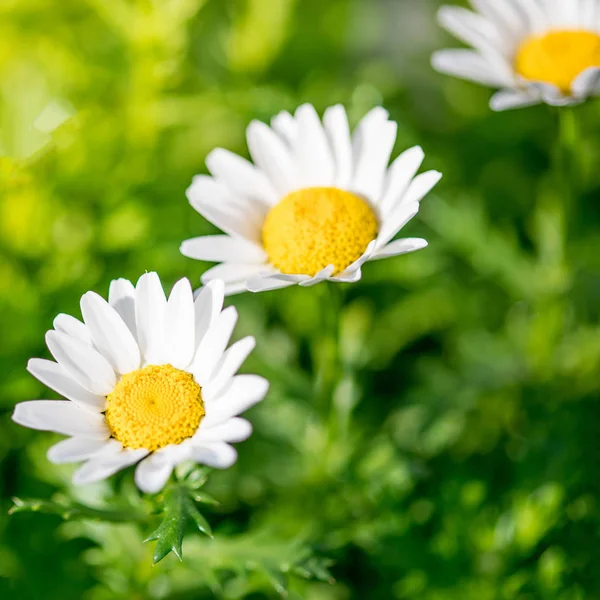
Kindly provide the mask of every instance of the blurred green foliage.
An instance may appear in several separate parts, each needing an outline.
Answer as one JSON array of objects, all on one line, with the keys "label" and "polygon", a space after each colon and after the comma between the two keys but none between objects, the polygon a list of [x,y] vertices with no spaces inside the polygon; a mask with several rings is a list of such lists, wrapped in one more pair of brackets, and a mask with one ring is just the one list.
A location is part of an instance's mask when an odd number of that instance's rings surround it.
[{"label": "blurred green foliage", "polygon": [[[594,102],[577,109],[576,198],[569,204],[551,170],[556,149],[557,113],[542,107],[498,115],[488,111],[489,90],[434,74],[428,63],[431,51],[450,42],[434,24],[435,0],[3,0],[0,4],[0,426],[0,597],[56,600],[270,598],[287,593],[295,600],[407,599],[424,600],[590,600],[600,597],[596,552],[599,539],[600,237],[599,106]],[[383,103],[400,123],[397,151],[419,142],[426,151],[426,168],[440,169],[446,176],[408,232],[428,238],[431,247],[414,255],[368,264],[361,284],[346,287],[341,329],[343,375],[331,398],[313,394],[312,383],[319,356],[326,365],[333,341],[322,335],[325,301],[319,287],[234,297],[241,314],[237,335],[255,334],[259,345],[247,368],[272,379],[270,397],[250,414],[257,433],[241,446],[237,466],[211,476],[206,489],[221,503],[205,511],[216,539],[190,533],[184,543],[184,563],[171,555],[152,568],[152,546],[141,541],[151,532],[135,525],[63,521],[50,514],[7,514],[11,496],[50,498],[59,493],[100,507],[130,481],[130,473],[80,490],[70,485],[71,466],[50,466],[44,453],[56,437],[19,428],[9,420],[13,404],[49,393],[23,369],[29,356],[48,356],[42,338],[58,311],[77,314],[80,295],[91,288],[105,295],[111,278],[157,270],[169,285],[185,274],[196,283],[206,266],[178,255],[180,240],[214,230],[188,206],[183,192],[214,145],[245,153],[244,125],[308,100],[320,108],[343,101],[355,121],[371,106]]]}]

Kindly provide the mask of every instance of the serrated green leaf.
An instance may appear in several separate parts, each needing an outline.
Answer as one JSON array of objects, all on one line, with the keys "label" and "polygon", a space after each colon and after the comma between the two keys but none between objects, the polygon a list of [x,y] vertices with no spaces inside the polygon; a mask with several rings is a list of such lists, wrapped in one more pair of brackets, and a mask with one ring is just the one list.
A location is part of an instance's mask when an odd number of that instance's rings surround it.
[{"label": "serrated green leaf", "polygon": [[186,526],[191,522],[203,533],[212,537],[212,532],[209,524],[195,505],[193,492],[187,486],[179,484],[173,484],[166,492],[164,496],[164,506],[163,510],[164,518],[157,529],[148,536],[145,542],[157,540],[152,563],[157,563],[172,552],[181,560],[183,556],[182,547]]},{"label": "serrated green leaf", "polygon": [[214,498],[210,495],[204,492],[196,492],[193,497],[196,503],[206,504],[216,506],[220,505],[219,501]]}]

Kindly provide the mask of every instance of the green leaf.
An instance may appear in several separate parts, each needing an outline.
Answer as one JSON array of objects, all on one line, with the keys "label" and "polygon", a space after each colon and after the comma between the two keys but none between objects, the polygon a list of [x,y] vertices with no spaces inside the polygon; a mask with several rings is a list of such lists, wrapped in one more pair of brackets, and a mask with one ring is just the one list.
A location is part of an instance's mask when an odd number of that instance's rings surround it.
[{"label": "green leaf", "polygon": [[142,521],[147,518],[145,514],[135,510],[129,506],[122,509],[118,507],[114,508],[96,508],[73,502],[65,498],[59,498],[55,500],[27,499],[21,499],[16,496],[13,500],[13,505],[8,511],[10,515],[25,512],[37,512],[56,515],[65,520],[89,520],[115,522],[131,522]]},{"label": "green leaf", "polygon": [[203,533],[212,538],[212,531],[209,524],[198,509],[195,503],[196,492],[184,485],[174,484],[166,490],[164,497],[164,506],[163,510],[164,518],[157,529],[149,535],[145,542],[157,540],[152,562],[156,564],[171,552],[173,552],[182,561],[182,543],[187,525],[191,522]]}]

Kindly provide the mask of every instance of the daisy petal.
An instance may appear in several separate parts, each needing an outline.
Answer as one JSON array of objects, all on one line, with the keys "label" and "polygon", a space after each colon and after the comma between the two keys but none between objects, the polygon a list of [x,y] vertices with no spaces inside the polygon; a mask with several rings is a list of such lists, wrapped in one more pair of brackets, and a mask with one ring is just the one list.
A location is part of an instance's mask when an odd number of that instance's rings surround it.
[{"label": "daisy petal", "polygon": [[418,238],[405,238],[396,240],[379,249],[373,256],[373,260],[381,259],[404,254],[413,252],[425,248],[428,244],[426,240]]},{"label": "daisy petal", "polygon": [[335,185],[340,188],[344,189],[350,184],[352,173],[352,144],[350,130],[346,112],[343,106],[338,105],[327,108],[324,114],[323,123],[332,148],[335,165]]},{"label": "daisy petal", "polygon": [[144,449],[138,449],[134,450],[128,449],[124,449],[118,454],[111,456],[101,456],[90,459],[73,474],[73,483],[76,485],[83,485],[96,482],[107,478],[119,471],[139,461],[147,455],[148,451]]},{"label": "daisy petal", "polygon": [[27,370],[35,377],[45,385],[64,397],[70,400],[84,408],[93,412],[99,412],[104,410],[106,406],[106,397],[103,395],[94,394],[89,391],[76,382],[62,366],[55,362],[43,359],[35,358],[28,361]]},{"label": "daisy petal", "polygon": [[194,302],[195,324],[195,339],[196,349],[199,346],[210,326],[222,310],[224,298],[224,281],[216,279],[211,281],[200,290]]},{"label": "daisy petal", "polygon": [[328,279],[332,276],[335,269],[334,265],[329,265],[323,269],[315,275],[315,276],[299,282],[299,285],[303,287],[310,287]]},{"label": "daisy petal", "polygon": [[88,459],[104,449],[111,440],[104,440],[94,439],[87,437],[72,437],[56,443],[48,450],[47,455],[48,460],[55,464],[60,464],[83,461]]},{"label": "daisy petal", "polygon": [[511,78],[507,78],[504,73],[498,72],[491,67],[490,61],[475,51],[466,49],[448,49],[435,52],[432,57],[432,64],[433,68],[442,73],[460,78],[469,80],[493,87],[503,87],[511,85],[513,82]]},{"label": "daisy petal", "polygon": [[434,188],[443,176],[440,172],[431,170],[419,175],[413,179],[408,188],[401,201],[401,204],[407,204],[418,203]]},{"label": "daisy petal", "polygon": [[135,482],[139,489],[146,493],[153,494],[158,493],[164,486],[172,473],[173,467],[172,463],[159,453],[154,453],[149,456],[140,462],[136,468],[135,473]]},{"label": "daisy petal", "polygon": [[49,331],[46,335],[46,343],[52,354],[57,361],[67,372],[74,379],[83,387],[94,394],[106,396],[111,392],[116,383],[115,372],[107,360],[96,350],[80,341],[61,332]]},{"label": "daisy petal", "polygon": [[253,429],[251,423],[244,418],[234,417],[225,422],[213,427],[203,427],[201,422],[199,430],[192,438],[192,443],[222,442],[240,442],[249,438]]},{"label": "daisy petal", "polygon": [[379,210],[382,215],[388,214],[402,198],[420,167],[424,159],[424,153],[421,147],[416,146],[401,153],[392,164],[388,172],[385,192],[379,206]]},{"label": "daisy petal", "polygon": [[216,442],[210,444],[194,447],[192,451],[192,458],[198,462],[214,468],[223,469],[231,467],[237,461],[237,451],[231,446],[224,442]]},{"label": "daisy petal", "polygon": [[538,94],[532,95],[529,91],[511,90],[502,90],[495,93],[490,100],[490,106],[493,111],[501,111],[535,105],[539,103],[541,99]]},{"label": "daisy petal", "polygon": [[81,341],[91,346],[92,344],[92,338],[85,324],[70,315],[64,314],[59,314],[54,320],[53,325],[55,330],[64,333]]},{"label": "daisy petal", "polygon": [[81,299],[81,310],[86,325],[91,334],[95,346],[109,362],[115,371],[122,374],[135,370],[140,366],[140,353],[137,343],[132,334],[115,309],[95,292],[87,292]]},{"label": "daisy petal", "polygon": [[212,175],[241,196],[251,198],[268,206],[274,205],[279,198],[275,190],[265,175],[261,172],[251,163],[245,159],[225,149],[217,148],[210,152],[206,159],[206,164]]},{"label": "daisy petal", "polygon": [[334,180],[334,164],[328,140],[320,120],[312,104],[304,104],[297,109],[295,118],[298,128],[298,134],[294,144],[295,150],[295,159],[300,175],[302,187],[315,187],[332,185]]},{"label": "daisy petal", "polygon": [[418,212],[419,208],[419,204],[416,202],[406,204],[402,203],[389,217],[383,224],[377,239],[377,248],[381,248],[388,243]]},{"label": "daisy petal", "polygon": [[186,240],[181,244],[180,251],[183,255],[193,259],[199,260],[221,262],[230,262],[242,264],[262,264],[266,262],[267,256],[262,247],[251,241],[241,238],[236,238],[226,235],[215,235],[213,236],[203,236]]},{"label": "daisy petal", "polygon": [[37,400],[20,403],[15,406],[12,417],[13,421],[23,426],[44,431],[52,431],[60,434],[72,436],[84,436],[96,439],[107,439],[110,435],[103,416],[81,409],[71,402],[64,401]]},{"label": "daisy petal", "polygon": [[210,381],[203,390],[203,394],[208,398],[217,396],[230,381],[233,376],[235,375],[246,359],[255,347],[255,339],[251,335],[235,343],[225,351],[219,364],[216,368],[213,376]]},{"label": "daisy petal", "polygon": [[270,272],[275,271],[269,265],[261,264],[256,264],[250,265],[246,264],[226,263],[221,263],[204,272],[201,278],[202,283],[204,284],[217,279],[222,280],[226,283],[243,281],[263,272]]},{"label": "daisy petal", "polygon": [[146,273],[140,277],[136,287],[136,325],[138,334],[139,346],[145,364],[161,364],[163,356],[164,334],[164,320],[167,302],[159,277],[156,273]]},{"label": "daisy petal", "polygon": [[258,121],[252,121],[247,130],[247,140],[250,153],[254,162],[267,176],[274,186],[277,193],[281,196],[285,195],[297,188],[298,182],[295,167],[288,149],[278,135],[266,125]]},{"label": "daisy petal", "polygon": [[396,138],[397,130],[397,123],[382,119],[384,112],[375,112],[372,117],[370,112],[363,120],[357,129],[357,142],[353,151],[356,163],[355,170],[350,188],[357,193],[361,194],[370,199],[376,199],[380,197],[384,179],[391,152]]},{"label": "daisy petal", "polygon": [[579,97],[584,98],[597,92],[600,88],[600,67],[590,67],[581,73],[572,83],[571,90],[573,95]]},{"label": "daisy petal", "polygon": [[136,339],[135,304],[135,289],[132,283],[126,279],[121,278],[111,281],[109,288],[108,301],[111,306],[115,309]]},{"label": "daisy petal", "polygon": [[299,282],[291,280],[287,280],[277,276],[262,276],[258,275],[248,279],[246,283],[246,287],[248,291],[255,293],[280,289],[295,285]]},{"label": "daisy petal", "polygon": [[262,400],[265,396],[269,388],[269,384],[267,380],[261,377],[254,375],[237,375],[231,381],[220,397],[213,399],[207,406],[207,413],[203,420],[203,427],[211,427],[221,423],[244,412]]},{"label": "daisy petal", "polygon": [[167,303],[165,314],[165,337],[164,360],[176,368],[183,369],[189,365],[194,355],[195,349],[195,318],[193,292],[189,280],[184,278],[180,280],[174,285]]},{"label": "daisy petal", "polygon": [[282,137],[289,146],[293,145],[296,139],[298,132],[298,127],[294,118],[288,111],[282,111],[271,119],[271,127],[278,135]]},{"label": "daisy petal", "polygon": [[238,315],[235,307],[229,307],[221,312],[212,324],[199,346],[190,369],[198,383],[203,386],[208,382],[221,358],[228,344],[236,324]]}]

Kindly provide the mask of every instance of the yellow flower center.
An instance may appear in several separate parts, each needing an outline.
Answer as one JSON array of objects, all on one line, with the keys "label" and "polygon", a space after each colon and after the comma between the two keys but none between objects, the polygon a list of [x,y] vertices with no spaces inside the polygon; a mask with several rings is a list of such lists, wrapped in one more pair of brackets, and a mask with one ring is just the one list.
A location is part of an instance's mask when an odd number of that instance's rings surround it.
[{"label": "yellow flower center", "polygon": [[205,412],[200,386],[194,381],[192,375],[168,365],[155,366],[151,365],[124,375],[107,398],[108,406],[105,414],[106,420],[113,437],[122,443],[124,447],[135,449],[143,448],[154,451],[170,444],[178,444],[195,433]]},{"label": "yellow flower center", "polygon": [[313,276],[329,265],[335,265],[334,274],[339,274],[362,255],[371,241],[376,237],[378,229],[377,217],[366,201],[357,195],[335,188],[319,187],[302,189],[289,194],[270,210],[265,220],[262,232],[262,241],[271,264],[286,274],[304,274]]},{"label": "yellow flower center", "polygon": [[522,76],[529,80],[553,84],[564,92],[570,92],[573,81],[585,70],[590,67],[600,67],[600,36],[593,32],[582,30],[566,30],[562,31],[553,31],[543,35],[530,37],[523,42],[518,51],[515,64],[517,72]]}]

